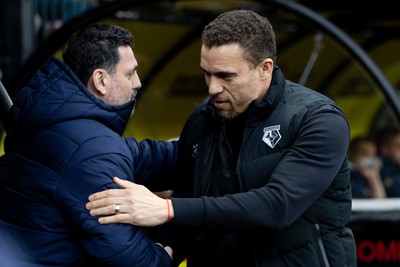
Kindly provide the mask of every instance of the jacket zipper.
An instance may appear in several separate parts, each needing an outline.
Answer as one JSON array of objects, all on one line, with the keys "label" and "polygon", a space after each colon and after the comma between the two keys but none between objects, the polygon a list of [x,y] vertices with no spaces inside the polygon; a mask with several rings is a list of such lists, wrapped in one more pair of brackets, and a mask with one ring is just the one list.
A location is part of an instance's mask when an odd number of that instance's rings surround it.
[{"label": "jacket zipper", "polygon": [[315,226],[317,233],[317,237],[318,245],[320,249],[321,254],[324,262],[324,266],[329,267],[330,267],[327,256],[324,246],[322,241],[320,228],[319,224],[315,224]]}]

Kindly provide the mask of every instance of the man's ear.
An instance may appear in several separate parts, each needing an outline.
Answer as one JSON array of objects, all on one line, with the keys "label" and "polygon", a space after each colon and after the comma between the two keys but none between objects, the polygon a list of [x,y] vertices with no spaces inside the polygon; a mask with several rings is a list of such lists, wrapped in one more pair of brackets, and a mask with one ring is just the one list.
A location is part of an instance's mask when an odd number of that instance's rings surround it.
[{"label": "man's ear", "polygon": [[93,87],[92,89],[96,95],[97,94],[104,96],[106,94],[109,87],[110,79],[109,74],[103,69],[95,69],[93,73],[91,78]]},{"label": "man's ear", "polygon": [[266,58],[259,64],[260,68],[260,70],[261,76],[264,81],[264,79],[268,79],[271,77],[273,70],[274,64],[272,59],[268,58]]}]

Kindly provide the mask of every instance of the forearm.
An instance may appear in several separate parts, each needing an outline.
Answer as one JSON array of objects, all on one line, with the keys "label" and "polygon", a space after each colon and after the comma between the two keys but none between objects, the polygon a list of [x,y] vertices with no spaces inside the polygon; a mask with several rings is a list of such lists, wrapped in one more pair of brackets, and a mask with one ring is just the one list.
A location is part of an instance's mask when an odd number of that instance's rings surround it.
[{"label": "forearm", "polygon": [[360,167],[359,169],[361,174],[365,177],[366,180],[371,193],[370,197],[373,198],[384,198],[386,197],[386,193],[380,174],[380,169],[379,167],[371,168]]},{"label": "forearm", "polygon": [[204,224],[205,216],[204,202],[202,198],[176,198],[172,197],[170,200],[172,205],[171,214],[171,218],[173,218],[175,225],[180,226],[200,226]]},{"label": "forearm", "polygon": [[380,176],[379,175],[377,176],[367,178],[367,180],[370,190],[372,199],[373,198],[385,198],[386,196],[386,192],[384,187]]}]

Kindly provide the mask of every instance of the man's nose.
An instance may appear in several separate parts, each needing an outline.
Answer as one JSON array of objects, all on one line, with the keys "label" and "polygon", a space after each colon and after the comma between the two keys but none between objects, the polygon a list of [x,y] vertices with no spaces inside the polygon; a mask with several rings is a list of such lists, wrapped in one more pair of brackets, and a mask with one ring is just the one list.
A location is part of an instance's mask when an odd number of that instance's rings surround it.
[{"label": "man's nose", "polygon": [[223,88],[221,84],[217,78],[213,77],[211,77],[209,81],[208,90],[209,95],[215,95],[223,91]]}]

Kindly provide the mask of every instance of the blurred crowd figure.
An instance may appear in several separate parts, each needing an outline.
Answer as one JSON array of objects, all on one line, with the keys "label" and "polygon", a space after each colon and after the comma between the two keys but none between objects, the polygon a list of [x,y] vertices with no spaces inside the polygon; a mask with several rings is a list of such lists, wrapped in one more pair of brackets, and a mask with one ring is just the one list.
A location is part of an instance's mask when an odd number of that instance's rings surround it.
[{"label": "blurred crowd figure", "polygon": [[353,138],[350,143],[348,154],[349,165],[351,170],[351,180],[352,194],[353,198],[391,198],[400,197],[400,130],[394,127],[380,129],[374,137],[361,136]]},{"label": "blurred crowd figure", "polygon": [[386,198],[386,193],[380,174],[382,166],[382,162],[378,156],[377,151],[377,147],[373,139],[368,137],[357,137],[352,139],[350,143],[348,156],[351,172],[350,172],[352,192],[353,198]]},{"label": "blurred crowd figure", "polygon": [[378,132],[376,140],[377,150],[377,154],[382,160],[382,166],[380,174],[385,188],[387,197],[400,197],[400,130],[396,128],[386,128]]}]

